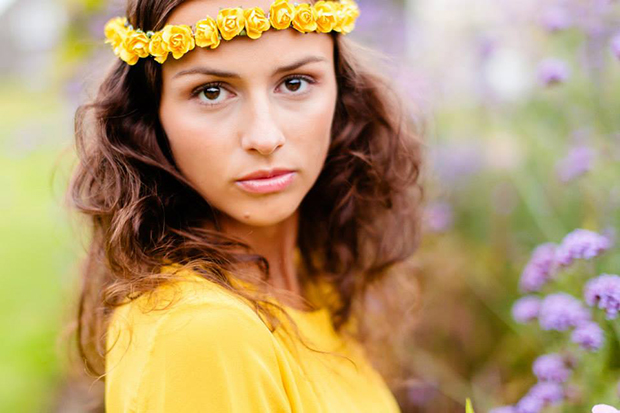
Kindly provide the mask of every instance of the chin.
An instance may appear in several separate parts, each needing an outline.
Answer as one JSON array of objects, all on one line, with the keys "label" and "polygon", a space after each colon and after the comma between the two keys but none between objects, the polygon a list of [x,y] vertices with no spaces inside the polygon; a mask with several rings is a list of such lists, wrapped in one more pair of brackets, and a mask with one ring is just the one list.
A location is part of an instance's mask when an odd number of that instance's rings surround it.
[{"label": "chin", "polygon": [[274,202],[270,202],[264,199],[258,198],[252,201],[238,204],[242,208],[236,207],[234,211],[224,211],[228,215],[235,220],[243,224],[252,226],[263,227],[275,225],[284,221],[292,216],[299,206],[300,202],[292,202],[288,197],[284,197]]}]

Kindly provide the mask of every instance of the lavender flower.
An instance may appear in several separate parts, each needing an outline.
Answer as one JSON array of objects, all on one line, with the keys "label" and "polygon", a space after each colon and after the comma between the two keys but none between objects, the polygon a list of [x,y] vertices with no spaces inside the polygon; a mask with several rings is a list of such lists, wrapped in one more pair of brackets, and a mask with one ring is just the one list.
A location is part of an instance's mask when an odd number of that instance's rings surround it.
[{"label": "lavender flower", "polygon": [[561,384],[555,382],[549,381],[544,381],[538,383],[532,387],[528,393],[529,396],[535,397],[539,399],[545,404],[552,404],[557,403],[565,399],[565,393],[563,388]]},{"label": "lavender flower", "polygon": [[541,17],[541,22],[544,28],[550,32],[554,32],[566,29],[570,27],[573,23],[572,18],[570,14],[567,9],[560,7],[556,6],[547,8],[543,13]]},{"label": "lavender flower", "polygon": [[537,318],[539,313],[541,303],[541,299],[535,296],[526,296],[517,300],[514,304],[512,308],[512,315],[514,320],[519,323],[526,323],[531,321]]},{"label": "lavender flower", "polygon": [[516,408],[513,406],[501,406],[490,410],[488,413],[516,413]]},{"label": "lavender flower", "polygon": [[584,349],[592,351],[596,351],[602,346],[604,339],[604,333],[600,326],[595,322],[586,322],[575,329],[571,336],[571,340],[575,343],[580,345]]},{"label": "lavender flower", "polygon": [[616,58],[620,59],[620,32],[619,32],[612,37],[611,42],[611,47],[612,51]]},{"label": "lavender flower", "polygon": [[548,58],[539,63],[538,71],[539,79],[544,86],[550,86],[564,82],[568,79],[570,72],[568,65],[562,60],[554,58]]},{"label": "lavender flower", "polygon": [[540,381],[549,381],[558,383],[562,383],[566,381],[572,371],[567,366],[563,357],[556,353],[551,353],[540,356],[534,361],[532,369],[534,373]]},{"label": "lavender flower", "polygon": [[428,228],[431,232],[443,232],[449,230],[452,226],[454,221],[452,207],[447,202],[434,202],[425,208],[425,221]]},{"label": "lavender flower", "polygon": [[555,265],[555,258],[556,244],[552,243],[545,243],[538,246],[533,252],[529,262],[525,267],[521,275],[520,282],[520,289],[524,292],[530,292],[539,291],[542,286],[547,282],[554,273]]},{"label": "lavender flower", "polygon": [[591,259],[601,254],[613,246],[611,240],[604,236],[592,231],[584,229],[576,229],[564,237],[560,245],[556,250],[555,259],[558,264],[562,266],[568,266],[576,259]]},{"label": "lavender flower", "polygon": [[516,405],[516,413],[539,413],[544,406],[543,400],[531,395],[527,395],[522,398],[519,401]]},{"label": "lavender flower", "polygon": [[565,331],[572,327],[576,327],[586,321],[590,321],[590,312],[578,299],[566,293],[561,292],[552,294],[544,298],[541,304],[538,317],[540,326],[544,330],[550,330]]},{"label": "lavender flower", "polygon": [[556,167],[557,173],[561,181],[566,182],[571,181],[587,172],[591,169],[592,163],[595,156],[595,151],[591,148],[585,145],[579,145],[572,148],[564,159],[558,162]]},{"label": "lavender flower", "polygon": [[615,319],[620,309],[620,276],[613,274],[601,274],[601,275],[588,281],[584,288],[584,296],[586,303],[590,306],[595,306],[606,311],[606,317],[608,320]]}]

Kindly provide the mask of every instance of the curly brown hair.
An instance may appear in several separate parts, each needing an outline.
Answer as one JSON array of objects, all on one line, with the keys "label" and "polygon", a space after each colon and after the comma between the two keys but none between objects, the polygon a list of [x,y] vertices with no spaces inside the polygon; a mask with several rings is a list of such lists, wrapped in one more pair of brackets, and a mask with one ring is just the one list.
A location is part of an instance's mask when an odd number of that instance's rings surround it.
[{"label": "curly brown hair", "polygon": [[[67,194],[70,206],[86,217],[90,225],[90,245],[83,263],[76,324],[77,348],[87,371],[101,378],[105,376],[105,336],[109,317],[116,306],[152,291],[175,276],[161,271],[162,265],[168,262],[178,263],[253,303],[256,311],[272,319],[268,301],[231,284],[224,274],[239,263],[254,263],[267,280],[270,273],[266,258],[253,253],[249,245],[218,230],[215,211],[176,167],[166,135],[158,118],[161,89],[161,66],[152,59],[142,59],[132,67],[117,59],[103,79],[94,98],[77,109],[75,119],[76,148],[79,162],[74,171]],[[322,172],[301,204],[298,244],[304,276],[311,280],[321,277],[329,282],[338,296],[338,306],[332,310],[332,322],[337,331],[353,317],[356,302],[362,303],[369,286],[385,278],[388,272],[411,257],[419,244],[421,208],[423,195],[421,180],[423,126],[399,97],[388,80],[361,58],[373,53],[339,34],[334,35],[334,54],[338,94],[330,147]],[[129,0],[126,15],[133,26],[157,31],[162,28],[172,10],[185,0]],[[364,341],[364,323],[370,320],[358,316],[362,325],[358,332],[360,341]],[[205,229],[206,221],[215,223],[215,229]]]}]

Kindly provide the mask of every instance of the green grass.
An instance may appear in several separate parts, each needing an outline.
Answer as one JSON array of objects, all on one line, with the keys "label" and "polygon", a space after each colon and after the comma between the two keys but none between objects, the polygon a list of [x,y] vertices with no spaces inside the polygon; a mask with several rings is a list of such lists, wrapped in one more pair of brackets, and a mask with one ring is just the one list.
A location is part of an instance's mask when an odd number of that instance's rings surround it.
[{"label": "green grass", "polygon": [[79,245],[74,246],[67,216],[62,205],[66,167],[72,159],[67,155],[61,161],[61,168],[52,181],[52,172],[62,151],[71,141],[72,119],[55,90],[39,91],[28,91],[15,82],[0,84],[0,109],[3,114],[3,122],[0,128],[0,143],[3,149],[0,153],[0,185],[4,190],[0,202],[0,233],[1,238],[0,258],[3,263],[3,287],[0,291],[0,330],[4,333],[0,344],[0,411],[26,412],[43,410],[53,396],[61,375],[60,352],[63,347],[57,345],[58,336],[66,321],[68,295],[75,278],[72,270]]}]

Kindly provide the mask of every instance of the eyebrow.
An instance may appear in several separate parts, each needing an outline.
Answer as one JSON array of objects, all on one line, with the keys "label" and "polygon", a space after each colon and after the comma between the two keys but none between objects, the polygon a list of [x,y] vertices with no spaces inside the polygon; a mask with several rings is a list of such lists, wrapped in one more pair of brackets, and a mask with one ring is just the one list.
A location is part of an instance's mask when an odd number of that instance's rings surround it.
[{"label": "eyebrow", "polygon": [[[184,75],[193,75],[197,74],[208,75],[225,78],[241,78],[239,74],[232,72],[223,71],[207,67],[201,66],[179,71],[171,78],[174,79]],[[274,71],[272,75],[276,75],[285,72],[291,71],[308,64],[317,62],[321,62],[327,60],[323,57],[317,56],[308,56],[295,62],[278,68]]]}]

